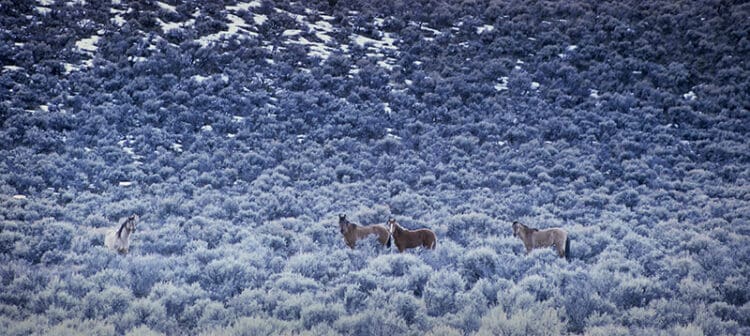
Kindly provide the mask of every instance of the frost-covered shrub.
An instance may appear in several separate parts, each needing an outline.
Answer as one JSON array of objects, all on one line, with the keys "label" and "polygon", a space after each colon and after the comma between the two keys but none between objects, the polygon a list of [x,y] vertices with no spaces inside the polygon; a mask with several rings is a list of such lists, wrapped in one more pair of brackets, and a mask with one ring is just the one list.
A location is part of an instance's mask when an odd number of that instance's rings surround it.
[{"label": "frost-covered shrub", "polygon": [[342,334],[353,335],[378,336],[387,336],[406,333],[408,328],[404,320],[392,312],[388,312],[384,310],[374,310],[356,314],[343,316],[334,323],[334,328]]},{"label": "frost-covered shrub", "polygon": [[449,313],[456,313],[460,308],[457,303],[456,298],[456,294],[464,291],[465,281],[458,273],[450,271],[440,271],[432,274],[426,284],[423,296],[427,312],[431,316],[442,316]]},{"label": "frost-covered shrub", "polygon": [[568,321],[567,326],[569,332],[579,333],[583,331],[589,321],[589,317],[604,314],[610,314],[615,311],[615,307],[602,298],[591,284],[591,280],[586,273],[579,273],[575,274],[562,274],[561,294],[559,297],[562,302]]},{"label": "frost-covered shrub", "polygon": [[[20,227],[22,238],[16,241],[14,250],[17,255],[33,263],[40,263],[46,253],[56,251],[64,251],[70,248],[74,233],[74,227],[68,223],[58,222],[51,218],[46,218]],[[45,259],[50,262],[61,261],[63,255],[57,254],[57,256],[51,256]]]},{"label": "frost-covered shrub", "polygon": [[224,334],[234,336],[270,336],[289,333],[291,328],[288,323],[273,318],[253,317],[245,317],[239,319],[230,327],[223,329],[219,329],[218,334]]},{"label": "frost-covered shrub", "polygon": [[414,295],[421,296],[432,269],[416,256],[409,254],[390,254],[376,257],[367,263],[367,267],[351,275],[353,280],[361,284],[359,285],[369,290],[376,288],[380,288],[384,290],[393,290],[410,293]]},{"label": "frost-covered shrub", "polygon": [[346,254],[346,250],[338,250],[331,253],[309,253],[297,254],[293,256],[287,261],[285,269],[290,272],[299,274],[308,278],[324,283],[346,272],[350,267],[349,265],[350,261]]},{"label": "frost-covered shrub", "polygon": [[162,270],[170,268],[165,260],[162,257],[148,256],[135,258],[129,263],[128,268],[132,279],[131,290],[136,297],[144,297],[148,295],[153,285],[162,280]]},{"label": "frost-covered shrub", "polygon": [[746,304],[750,299],[750,288],[744,282],[743,278],[739,276],[731,276],[727,277],[719,288],[724,298],[724,301],[734,305],[739,306]]},{"label": "frost-covered shrub", "polygon": [[74,319],[66,320],[45,331],[47,333],[57,335],[81,335],[104,336],[110,336],[117,335],[114,325],[108,323],[102,320],[84,319],[85,320]]},{"label": "frost-covered shrub", "polygon": [[[387,206],[381,205],[375,205],[375,206],[359,209],[351,215],[347,215],[347,218],[358,219],[355,222],[361,225],[369,225],[380,224],[385,225],[391,216],[390,210]],[[393,181],[388,184],[389,191],[391,189],[391,195],[394,195],[409,188],[404,184],[403,187],[396,187],[399,183],[399,181]],[[394,189],[398,189],[398,192],[393,193]]]},{"label": "frost-covered shrub", "polygon": [[343,306],[336,304],[328,304],[314,303],[301,308],[300,318],[305,329],[310,329],[319,324],[331,325],[345,313]]},{"label": "frost-covered shrub", "polygon": [[620,192],[616,194],[614,199],[617,203],[622,204],[628,207],[632,208],[639,204],[640,200],[640,196],[638,192],[633,189],[629,188]]},{"label": "frost-covered shrub", "polygon": [[562,335],[564,332],[565,324],[560,313],[556,309],[540,305],[527,309],[520,310],[510,314],[505,312],[502,308],[498,307],[491,310],[482,318],[482,323],[477,335],[547,335],[551,336],[556,335]]},{"label": "frost-covered shrub", "polygon": [[284,272],[278,275],[272,275],[270,279],[267,282],[267,286],[271,288],[277,288],[291,294],[298,294],[306,292],[316,292],[322,287],[318,282],[313,279],[293,273]]},{"label": "frost-covered shrub", "polygon": [[133,299],[132,293],[128,290],[116,287],[109,287],[100,292],[89,292],[83,299],[83,317],[90,319],[94,319],[107,318],[113,315],[124,313]]},{"label": "frost-covered shrub", "polygon": [[428,201],[424,196],[412,192],[406,191],[392,197],[388,200],[392,214],[400,215],[417,216],[423,214],[430,209]]},{"label": "frost-covered shrub", "polygon": [[409,293],[401,293],[390,294],[389,300],[389,304],[392,310],[408,324],[406,325],[421,324],[425,323],[424,319],[425,315],[425,309],[424,302],[417,297],[414,296]]},{"label": "frost-covered shrub", "polygon": [[584,334],[588,336],[628,336],[632,334],[629,329],[621,325],[608,324],[610,325],[598,326],[594,326],[586,329]]},{"label": "frost-covered shrub", "polygon": [[679,297],[689,302],[714,302],[720,298],[719,288],[709,280],[705,281],[697,280],[691,276],[687,276],[681,280],[678,286]]},{"label": "frost-covered shrub", "polygon": [[521,279],[517,285],[519,289],[528,293],[534,297],[536,301],[546,301],[552,298],[559,296],[556,284],[554,284],[553,279],[546,278],[536,274],[532,274]]},{"label": "frost-covered shrub", "polygon": [[196,283],[188,285],[184,284],[176,285],[170,282],[156,283],[150,292],[148,299],[153,302],[157,302],[164,306],[168,317],[182,323],[184,320],[183,314],[187,308],[192,306],[197,300],[207,298],[209,294]]},{"label": "frost-covered shrub", "polygon": [[212,301],[203,306],[197,322],[197,327],[201,329],[207,329],[217,327],[225,326],[229,325],[231,321],[235,320],[236,318],[231,311],[224,307],[222,303]]},{"label": "frost-covered shrub", "polygon": [[263,277],[255,267],[249,265],[241,259],[227,258],[212,261],[203,268],[199,275],[201,287],[210,293],[211,298],[218,300],[232,297],[238,294],[244,289],[250,287],[258,286],[262,283]]},{"label": "frost-covered shrub", "polygon": [[438,325],[429,330],[425,335],[428,336],[460,336],[465,334],[461,331],[461,330],[453,328],[449,326],[443,325]]},{"label": "frost-covered shrub", "polygon": [[571,235],[571,255],[578,259],[586,261],[591,260],[600,254],[609,246],[615,242],[610,235],[604,232],[597,232],[591,228],[583,231],[576,232],[575,236]]},{"label": "frost-covered shrub", "polygon": [[177,330],[178,325],[175,321],[167,317],[165,308],[158,303],[153,302],[147,299],[137,299],[130,304],[128,308],[117,322],[117,329],[126,331],[139,326],[163,333],[167,333],[171,331]]},{"label": "frost-covered shrub", "polygon": [[482,237],[488,235],[497,235],[501,229],[502,231],[501,225],[485,214],[475,213],[468,213],[470,214],[457,215],[446,219],[444,225],[447,225],[447,234],[450,239],[467,246],[470,240],[476,237]]},{"label": "frost-covered shrub", "polygon": [[473,284],[481,279],[492,278],[497,274],[499,260],[497,254],[492,249],[484,247],[468,251],[461,256],[459,267],[461,273],[463,277],[469,284]]},{"label": "frost-covered shrub", "polygon": [[125,334],[125,336],[158,336],[166,333],[167,332],[161,331],[157,331],[152,329],[147,326],[143,325],[137,327],[132,329]]}]

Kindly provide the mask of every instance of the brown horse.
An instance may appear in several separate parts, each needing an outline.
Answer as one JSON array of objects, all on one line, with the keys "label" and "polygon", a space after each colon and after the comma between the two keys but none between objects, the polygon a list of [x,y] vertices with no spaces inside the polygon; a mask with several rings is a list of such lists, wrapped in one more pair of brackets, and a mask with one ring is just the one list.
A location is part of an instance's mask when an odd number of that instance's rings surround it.
[{"label": "brown horse", "polygon": [[391,218],[388,221],[389,230],[393,238],[396,246],[401,253],[408,248],[413,248],[421,246],[430,249],[435,249],[437,240],[434,232],[428,229],[409,230],[403,228],[397,223],[395,219]]},{"label": "brown horse", "polygon": [[540,230],[535,228],[531,228],[517,221],[512,223],[513,235],[521,239],[526,249],[526,254],[529,254],[532,249],[536,248],[549,247],[554,245],[560,258],[564,257],[569,260],[570,240],[566,231],[560,228],[553,228]]},{"label": "brown horse", "polygon": [[378,240],[382,245],[391,246],[391,239],[387,229],[379,225],[360,226],[347,220],[345,215],[339,215],[339,223],[340,231],[344,238],[345,243],[351,248],[355,249],[356,241],[364,238],[372,234],[376,235]]}]

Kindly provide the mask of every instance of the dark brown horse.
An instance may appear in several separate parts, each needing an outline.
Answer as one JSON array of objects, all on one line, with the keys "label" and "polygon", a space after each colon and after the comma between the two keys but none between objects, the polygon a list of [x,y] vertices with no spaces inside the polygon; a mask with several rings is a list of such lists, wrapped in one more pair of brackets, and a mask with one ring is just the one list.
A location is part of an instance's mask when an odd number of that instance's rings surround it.
[{"label": "dark brown horse", "polygon": [[519,222],[512,222],[513,235],[521,239],[526,249],[526,254],[530,253],[532,249],[537,248],[555,246],[559,257],[564,257],[569,260],[570,240],[566,231],[560,228],[552,228],[540,230],[539,229],[531,228]]},{"label": "dark brown horse", "polygon": [[437,240],[434,232],[428,229],[409,230],[403,228],[397,223],[395,219],[391,218],[388,221],[389,230],[393,238],[396,246],[401,253],[408,248],[413,248],[421,246],[430,249],[435,249]]},{"label": "dark brown horse", "polygon": [[364,238],[370,235],[376,235],[378,240],[382,245],[391,246],[391,239],[387,229],[380,225],[361,226],[347,220],[345,215],[339,215],[339,221],[340,231],[344,238],[345,242],[350,248],[355,249],[356,241]]}]

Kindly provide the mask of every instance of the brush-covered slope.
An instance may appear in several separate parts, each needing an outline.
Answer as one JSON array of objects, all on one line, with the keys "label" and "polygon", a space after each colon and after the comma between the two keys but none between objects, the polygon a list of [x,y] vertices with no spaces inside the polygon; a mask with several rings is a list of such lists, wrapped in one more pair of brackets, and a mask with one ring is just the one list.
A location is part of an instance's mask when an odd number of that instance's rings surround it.
[{"label": "brush-covered slope", "polygon": [[[494,335],[713,335],[750,333],[750,112],[750,39],[750,6],[723,1],[572,1],[385,1],[300,1],[39,1],[0,1],[0,334],[173,335],[191,334]],[[408,228],[429,227],[439,236],[436,251],[411,250],[403,255],[365,240],[353,251],[346,247],[336,225],[340,212],[359,224],[383,224],[391,216]],[[521,242],[510,234],[515,220],[540,228],[558,226],[570,231],[572,260],[566,263],[546,248],[524,256]],[[126,257],[103,248],[103,233],[134,212],[141,217]]]}]

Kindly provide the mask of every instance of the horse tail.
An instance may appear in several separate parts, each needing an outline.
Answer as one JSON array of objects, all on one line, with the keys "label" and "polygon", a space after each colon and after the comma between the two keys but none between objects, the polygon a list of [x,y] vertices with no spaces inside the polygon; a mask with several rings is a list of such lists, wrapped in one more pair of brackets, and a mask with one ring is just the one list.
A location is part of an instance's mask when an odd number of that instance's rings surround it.
[{"label": "horse tail", "polygon": [[392,238],[390,234],[388,237],[387,243],[386,241],[386,245],[389,249],[391,246],[391,242]]},{"label": "horse tail", "polygon": [[566,261],[570,261],[570,240],[569,236],[566,236],[565,249],[565,253],[564,251],[565,257]]}]

